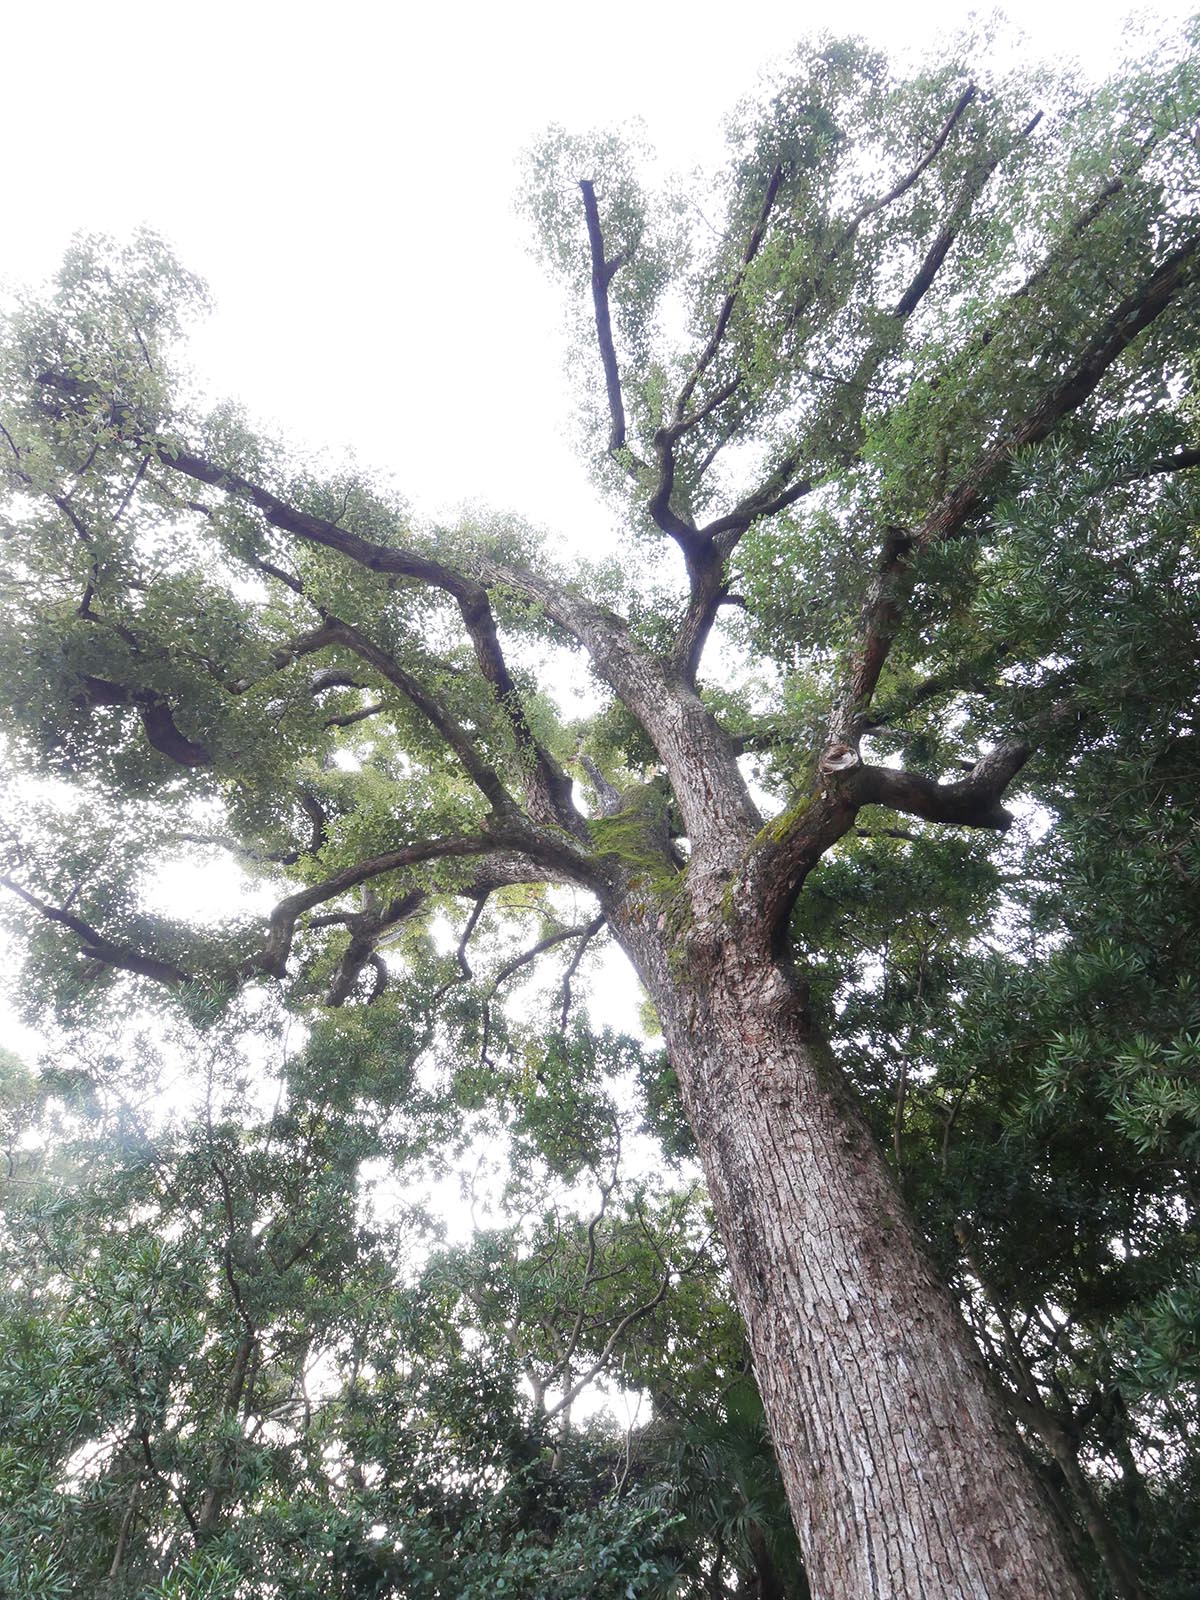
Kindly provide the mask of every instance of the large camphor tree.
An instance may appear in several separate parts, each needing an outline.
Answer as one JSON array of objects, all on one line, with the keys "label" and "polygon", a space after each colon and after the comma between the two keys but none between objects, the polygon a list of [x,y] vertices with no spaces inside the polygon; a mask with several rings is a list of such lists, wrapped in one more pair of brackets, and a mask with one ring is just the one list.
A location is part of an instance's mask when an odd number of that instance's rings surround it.
[{"label": "large camphor tree", "polygon": [[[34,945],[28,984],[70,1020],[122,983],[209,1017],[243,986],[280,985],[291,1008],[404,1009],[419,957],[451,919],[463,971],[489,905],[528,906],[528,885],[587,896],[584,921],[537,932],[544,947],[608,930],[651,1000],[703,1168],[813,1594],[824,1597],[1084,1595],[1075,1549],[897,1184],[929,1044],[905,1030],[869,953],[894,948],[916,998],[937,984],[946,928],[974,948],[1022,922],[1012,808],[1025,790],[1025,831],[1037,835],[1079,792],[1119,807],[1093,776],[1106,751],[1143,752],[1147,803],[1178,823],[1194,731],[1195,429],[1191,386],[1200,240],[1197,74],[1186,43],[1100,91],[1038,77],[982,86],[959,61],[901,82],[859,45],[808,49],[772,96],[734,119],[728,163],[703,196],[644,193],[622,143],[551,137],[531,165],[528,205],[577,306],[585,411],[599,482],[623,511],[628,541],[605,562],[570,561],[515,518],[427,528],[361,473],[310,471],[253,433],[231,408],[201,416],[172,374],[173,349],[196,287],[157,243],[77,245],[50,296],[12,316],[3,373],[8,621],[2,645],[15,765],[47,777],[39,826],[11,836],[4,878]],[[146,907],[147,862],[186,850],[229,854],[280,888],[272,912],[212,929]],[[1018,1420],[1060,1467],[1118,1594],[1143,1592],[1023,1356],[1011,1318],[980,1312],[978,1337],[1009,1375]],[[890,1166],[855,1093],[855,1051],[897,1056]],[[1000,1270],[965,1217],[956,1220],[968,1306]],[[980,1017],[1002,1015],[1021,983],[977,962]],[[1047,1066],[1067,1095],[1091,1047],[1081,1027]],[[937,1124],[944,1170],[957,1118],[972,1121],[969,1073]],[[587,670],[598,708],[572,718],[555,689]],[[855,982],[833,983],[828,964],[858,929],[863,960]],[[971,1012],[971,992],[945,982],[944,1017]],[[1162,1189],[1164,1227],[1195,1192]],[[1179,843],[1162,848],[1185,877],[1195,865]],[[977,1074],[1000,1051],[981,1026]],[[448,428],[487,427],[465,407]]]}]

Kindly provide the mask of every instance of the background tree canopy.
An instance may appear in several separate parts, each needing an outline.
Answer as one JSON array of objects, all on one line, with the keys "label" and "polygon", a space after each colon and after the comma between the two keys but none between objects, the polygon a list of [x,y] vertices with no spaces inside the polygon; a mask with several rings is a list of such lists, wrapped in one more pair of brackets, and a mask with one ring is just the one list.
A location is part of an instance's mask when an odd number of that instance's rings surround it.
[{"label": "background tree canopy", "polygon": [[[629,529],[617,559],[561,560],[553,536],[501,515],[427,527],[365,472],[318,472],[226,408],[191,401],[179,341],[204,292],[158,239],[78,241],[52,290],[9,318],[3,372],[6,627],[0,645],[10,722],[4,882],[26,951],[23,1002],[59,1029],[52,1065],[0,1061],[6,1317],[0,1336],[0,1589],[13,1595],[804,1596],[809,1592],[731,1284],[755,1338],[732,1170],[704,1094],[710,1068],[681,1045],[742,948],[793,987],[796,1049],[826,1037],[967,1320],[1095,1594],[1200,1594],[1197,873],[1197,75],[1191,34],[1099,91],[1038,75],[985,84],[959,59],[901,79],[863,45],[822,42],[730,122],[729,163],[702,188],[652,189],[636,147],[552,133],[531,160],[524,203],[578,318],[581,425],[599,481]],[[591,976],[615,943],[633,956],[672,1047],[614,1032]],[[255,891],[203,921],[162,865],[237,861]],[[430,1193],[478,1168],[478,1217],[469,1237],[447,1236]],[[602,1381],[644,1397],[629,1425],[587,1404]],[[739,1025],[748,1056],[769,1012],[749,991]],[[834,1572],[843,1556],[808,1529],[808,1570]],[[901,1205],[874,1229],[883,1258],[907,1225]],[[776,1439],[775,1367],[754,1350]],[[592,662],[582,709],[563,689]],[[795,1450],[780,1450],[797,1512]]]}]

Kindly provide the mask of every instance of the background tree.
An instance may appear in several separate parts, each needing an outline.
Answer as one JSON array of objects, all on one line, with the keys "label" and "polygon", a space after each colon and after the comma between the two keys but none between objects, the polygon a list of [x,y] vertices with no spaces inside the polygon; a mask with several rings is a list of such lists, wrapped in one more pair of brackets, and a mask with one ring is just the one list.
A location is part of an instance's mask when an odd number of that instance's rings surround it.
[{"label": "background tree", "polygon": [[[278,1064],[260,1059],[272,1036],[261,1015],[239,1033],[176,1029],[164,1059],[143,1048],[139,1071],[101,1049],[37,1079],[13,1066],[7,1084],[3,1257],[7,1304],[0,1342],[0,1474],[8,1507],[0,1539],[0,1582],[13,1597],[69,1595],[388,1595],[708,1595],[738,1592],[798,1593],[802,1579],[739,1328],[726,1300],[694,1183],[625,1178],[612,1142],[612,1095],[626,1096],[642,1055],[631,1041],[579,1045],[546,1088],[506,1054],[483,1107],[474,1066],[422,1093],[396,1023],[360,1011],[357,1025],[319,1025],[305,1048]],[[449,1247],[419,1201],[425,1163],[473,1103],[494,1141],[510,1134],[509,1175],[470,1246]],[[596,1414],[565,1426],[589,1379],[616,1374],[655,1393],[654,1420],[624,1429]],[[200,1068],[201,1103],[168,1121],[158,1108],[182,1047]],[[610,1135],[594,1150],[581,1139],[585,1098]],[[360,1174],[385,1164],[392,1193],[372,1202]],[[528,1047],[547,1060],[561,1047],[554,1039]]]},{"label": "background tree", "polygon": [[[717,230],[684,203],[647,199],[620,144],[549,143],[529,191],[551,253],[584,298],[605,446],[598,472],[626,508],[637,557],[614,569],[559,571],[517,522],[424,531],[362,477],[300,471],[228,412],[193,416],[169,378],[170,346],[192,286],[157,245],[78,248],[51,299],[13,321],[6,422],[14,624],[4,647],[20,746],[31,765],[75,780],[14,843],[7,881],[34,927],[34,983],[70,1017],[121,975],[201,1009],[250,980],[280,982],[293,1003],[403,1016],[419,1001],[455,1004],[456,985],[435,979],[439,919],[456,910],[459,976],[494,906],[536,921],[534,948],[576,946],[606,925],[650,992],[698,1149],[815,1593],[1084,1592],[1079,1569],[846,1084],[887,1092],[886,1138],[1030,1433],[1046,1448],[1111,1586],[1133,1594],[1142,1580],[1086,1471],[1104,1415],[1135,1513],[1140,1451],[1092,1340],[1129,1338],[1085,1299],[1098,1275],[1138,1283],[1173,1380],[1187,1371],[1170,1338],[1194,1197],[1187,1184],[1190,1014],[1160,928],[1146,928],[1155,957],[1112,935],[1112,892],[1095,883],[1096,796],[1142,789],[1153,814],[1117,812],[1147,863],[1146,905],[1167,904],[1160,848],[1187,883],[1190,667],[1145,673],[1131,648],[1147,622],[1194,637],[1189,355],[1197,259],[1194,65],[1184,45],[1092,96],[1042,81],[979,86],[958,61],[903,82],[857,45],[812,48],[772,98],[735,119]],[[1012,1184],[1038,1217],[1050,1090],[1086,1123],[1123,1129],[1110,1202],[1129,1230],[1058,1266],[1016,1307],[981,1188],[950,1188],[951,1152],[1026,1137],[1025,1170]],[[146,905],[146,861],[182,846],[227,850],[289,884],[268,918],[203,933]],[[1007,1035],[1029,1081],[992,1095],[988,1009],[1011,1025],[1015,990],[1035,1041],[1062,1004],[1084,1015],[1043,1060]],[[1003,795],[1018,776],[1055,819],[1047,893],[1029,875],[1037,853],[1010,846]],[[586,653],[606,703],[572,722],[551,695],[563,649]],[[509,1354],[565,1378],[585,1346],[555,1322],[542,1352]],[[1148,1213],[1133,1155],[1157,1149],[1153,1271],[1136,1268]],[[1138,971],[1173,997],[1137,1039]],[[589,898],[577,915],[547,884]]]}]

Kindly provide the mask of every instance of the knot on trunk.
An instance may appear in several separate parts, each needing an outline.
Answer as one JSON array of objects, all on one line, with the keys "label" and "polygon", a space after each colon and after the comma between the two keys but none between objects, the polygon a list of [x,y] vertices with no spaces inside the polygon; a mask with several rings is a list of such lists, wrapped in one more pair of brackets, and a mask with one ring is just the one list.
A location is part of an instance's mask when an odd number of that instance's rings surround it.
[{"label": "knot on trunk", "polygon": [[843,772],[861,764],[861,759],[855,748],[843,743],[834,743],[827,746],[820,756],[818,765],[821,773],[827,775]]}]

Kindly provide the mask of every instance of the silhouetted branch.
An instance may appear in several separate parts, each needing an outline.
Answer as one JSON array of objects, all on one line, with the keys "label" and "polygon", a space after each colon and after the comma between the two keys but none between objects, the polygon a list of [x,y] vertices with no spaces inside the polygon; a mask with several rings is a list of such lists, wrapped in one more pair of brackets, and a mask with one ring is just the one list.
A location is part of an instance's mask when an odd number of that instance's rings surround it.
[{"label": "silhouetted branch", "polygon": [[590,249],[592,294],[598,344],[604,373],[610,420],[608,452],[614,456],[626,446],[626,423],[618,365],[613,337],[608,287],[623,259],[620,255],[608,261],[605,256],[605,248],[593,181],[580,179],[579,185],[582,196]]},{"label": "silhouetted branch", "polygon": [[66,909],[54,906],[40,899],[8,876],[0,876],[0,884],[8,889],[49,921],[65,927],[80,940],[81,955],[110,967],[128,971],[171,987],[191,982],[190,975],[174,964],[146,954],[105,936],[88,923]]}]

